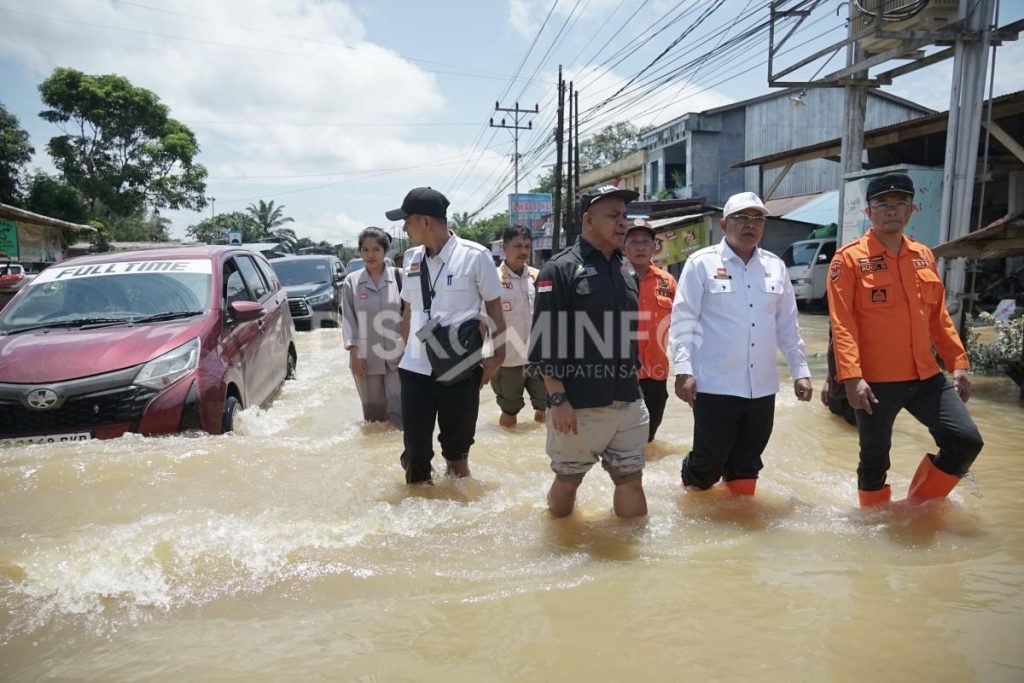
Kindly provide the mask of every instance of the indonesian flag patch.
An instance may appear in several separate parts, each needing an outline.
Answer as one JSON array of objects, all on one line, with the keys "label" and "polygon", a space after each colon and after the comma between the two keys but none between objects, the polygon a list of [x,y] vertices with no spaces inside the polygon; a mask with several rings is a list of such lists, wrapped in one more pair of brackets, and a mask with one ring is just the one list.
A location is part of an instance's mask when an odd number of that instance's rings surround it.
[{"label": "indonesian flag patch", "polygon": [[538,293],[542,293],[551,292],[553,285],[553,281],[549,280],[543,281],[537,281],[537,289]]}]

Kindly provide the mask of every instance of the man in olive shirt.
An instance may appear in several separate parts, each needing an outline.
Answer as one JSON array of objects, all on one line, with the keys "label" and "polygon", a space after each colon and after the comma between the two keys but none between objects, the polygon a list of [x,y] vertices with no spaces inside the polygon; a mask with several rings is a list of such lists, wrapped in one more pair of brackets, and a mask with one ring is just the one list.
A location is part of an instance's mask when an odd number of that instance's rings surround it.
[{"label": "man in olive shirt", "polygon": [[548,495],[548,507],[555,517],[565,517],[573,511],[577,490],[585,474],[599,459],[615,484],[614,509],[619,517],[636,517],[648,514],[642,483],[644,452],[648,436],[648,414],[641,397],[637,373],[636,331],[638,316],[638,285],[634,274],[624,272],[621,248],[627,231],[626,204],[636,199],[638,193],[608,185],[588,192],[581,198],[582,234],[578,243],[555,256],[542,269],[538,277],[530,361],[538,365],[548,393],[547,450],[555,476]]}]

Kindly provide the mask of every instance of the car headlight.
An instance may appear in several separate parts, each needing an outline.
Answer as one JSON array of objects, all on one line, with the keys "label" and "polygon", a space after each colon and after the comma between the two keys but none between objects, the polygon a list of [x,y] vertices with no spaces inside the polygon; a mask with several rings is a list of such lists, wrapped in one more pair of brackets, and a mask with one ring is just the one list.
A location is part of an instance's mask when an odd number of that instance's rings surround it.
[{"label": "car headlight", "polygon": [[810,284],[810,279],[806,278],[799,278],[795,280],[793,280],[793,284],[798,285],[803,285]]},{"label": "car headlight", "polygon": [[133,383],[137,385],[159,390],[169,386],[195,370],[198,366],[200,346],[199,338],[195,338],[178,347],[146,363],[140,370],[136,376]]},{"label": "car headlight", "polygon": [[312,305],[317,305],[324,304],[330,302],[333,298],[333,293],[329,291],[324,293],[313,296],[307,297],[308,303]]}]

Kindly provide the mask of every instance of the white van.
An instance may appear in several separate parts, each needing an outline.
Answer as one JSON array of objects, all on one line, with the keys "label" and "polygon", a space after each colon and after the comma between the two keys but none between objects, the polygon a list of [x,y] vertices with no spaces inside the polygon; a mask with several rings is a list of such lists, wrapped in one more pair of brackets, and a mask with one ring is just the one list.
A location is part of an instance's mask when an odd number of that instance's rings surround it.
[{"label": "white van", "polygon": [[798,304],[818,303],[827,307],[827,275],[830,262],[836,250],[837,242],[834,238],[826,238],[802,240],[793,243],[783,252],[782,257],[788,269],[789,276]]}]

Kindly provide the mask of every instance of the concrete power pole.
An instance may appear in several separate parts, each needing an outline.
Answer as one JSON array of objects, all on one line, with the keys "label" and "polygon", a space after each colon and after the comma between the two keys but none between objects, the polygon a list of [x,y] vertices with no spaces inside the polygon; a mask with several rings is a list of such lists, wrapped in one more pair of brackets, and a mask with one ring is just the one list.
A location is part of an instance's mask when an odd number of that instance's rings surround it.
[{"label": "concrete power pole", "polygon": [[[959,3],[958,18],[965,21],[969,37],[956,39],[955,46],[943,179],[943,196],[940,216],[939,243],[967,234],[971,228],[971,211],[973,199],[988,57],[996,0],[977,0]],[[948,306],[955,326],[959,329],[964,308],[965,261],[957,258],[946,271],[946,287],[949,295]]]},{"label": "concrete power pole", "polygon": [[[574,176],[573,183],[575,190],[575,196],[580,195],[580,154],[581,142],[579,136],[579,92],[578,89],[574,91],[574,119],[573,126],[575,143],[574,154]],[[577,235],[581,232],[582,226],[582,217],[578,211],[579,202],[577,201],[573,207],[575,218],[574,225],[577,226]]]},{"label": "concrete power pole", "polygon": [[[862,171],[864,126],[865,121],[868,89],[864,82],[868,75],[865,70],[851,76],[852,83],[844,85],[843,135],[841,142],[841,155],[842,175]],[[844,216],[846,212],[845,180],[840,180],[839,191],[838,242],[840,244],[860,236],[844,234]],[[853,41],[847,47],[847,66],[852,66],[862,59],[861,50],[857,42]],[[848,37],[852,38],[857,33],[855,18],[858,12],[853,3],[849,3]]]},{"label": "concrete power pole", "polygon": [[577,201],[574,190],[573,182],[574,174],[573,170],[574,156],[573,119],[573,98],[574,86],[571,80],[568,85],[568,116],[567,123],[568,133],[566,173],[567,193],[567,222],[565,232],[567,246],[574,242],[574,237],[577,231],[576,212]]},{"label": "concrete power pole", "polygon": [[553,207],[554,211],[553,222],[552,245],[551,249],[552,255],[560,251],[560,240],[562,209],[562,169],[564,109],[565,84],[562,78],[562,69],[560,64],[559,69],[558,90],[557,123],[554,131],[556,147],[556,163],[553,170],[554,178],[554,190]]},{"label": "concrete power pole", "polygon": [[[513,194],[518,194],[518,170],[519,162],[518,143],[520,130],[532,130],[532,121],[525,126],[520,126],[520,117],[529,114],[535,114],[539,112],[539,108],[536,104],[533,110],[525,109],[520,109],[516,101],[514,108],[502,108],[499,102],[495,102],[495,111],[510,113],[514,116],[511,124],[507,124],[503,117],[499,124],[495,124],[493,118],[489,120],[489,126],[496,128],[503,128],[512,130],[514,139],[514,153],[513,157],[514,165],[514,190]],[[517,218],[510,215],[510,224],[514,225],[518,223]]]}]

